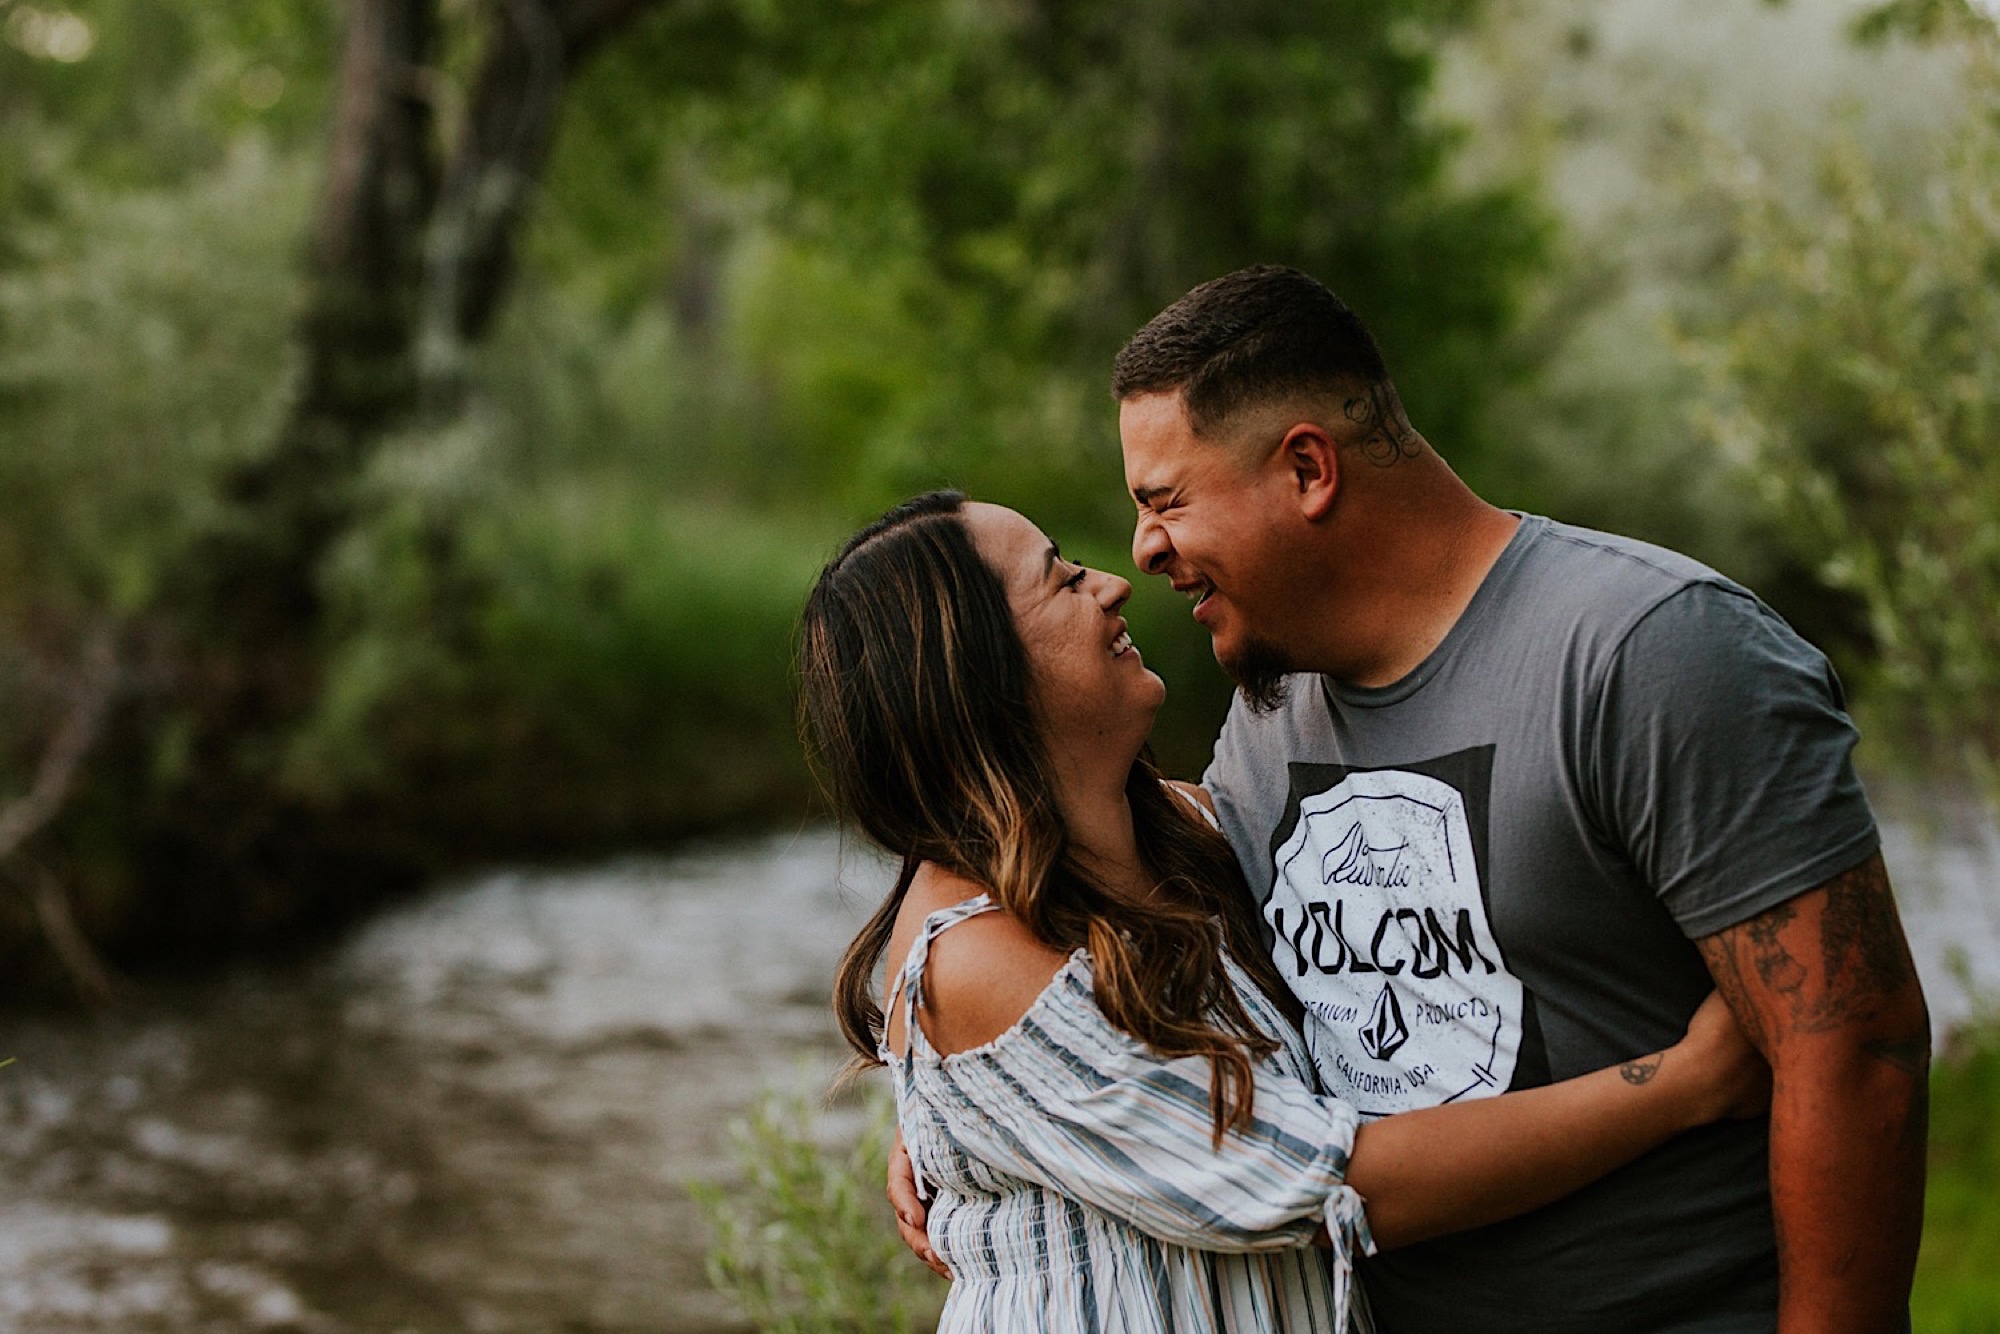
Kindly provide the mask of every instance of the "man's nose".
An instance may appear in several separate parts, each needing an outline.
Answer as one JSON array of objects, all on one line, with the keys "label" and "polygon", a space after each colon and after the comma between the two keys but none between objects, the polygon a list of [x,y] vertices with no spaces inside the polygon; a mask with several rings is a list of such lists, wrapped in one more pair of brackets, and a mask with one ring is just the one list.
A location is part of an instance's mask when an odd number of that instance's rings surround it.
[{"label": "man's nose", "polygon": [[1171,553],[1171,544],[1154,516],[1141,514],[1136,520],[1132,549],[1133,563],[1145,574],[1161,574]]}]

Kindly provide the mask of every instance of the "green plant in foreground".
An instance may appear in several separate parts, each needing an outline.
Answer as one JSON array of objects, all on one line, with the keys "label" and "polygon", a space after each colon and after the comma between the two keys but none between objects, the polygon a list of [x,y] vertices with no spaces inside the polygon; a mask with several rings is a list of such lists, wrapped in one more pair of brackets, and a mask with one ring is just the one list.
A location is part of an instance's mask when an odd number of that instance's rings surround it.
[{"label": "green plant in foreground", "polygon": [[1991,1259],[2000,1253],[2000,1206],[1996,1206],[1993,1185],[2000,1177],[2000,1130],[1991,1113],[2000,1102],[2000,1019],[1990,1019],[1957,1033],[1933,1069],[1929,1172],[1924,1236],[1912,1305],[1913,1328],[1919,1334],[2000,1334],[2000,1276]]},{"label": "green plant in foreground", "polygon": [[871,1088],[861,1101],[861,1130],[851,1145],[828,1125],[829,1118],[806,1093],[765,1093],[745,1118],[731,1127],[733,1157],[744,1178],[740,1187],[695,1182],[688,1187],[716,1238],[707,1258],[710,1281],[734,1298],[751,1321],[768,1334],[831,1334],[835,1331],[908,1331],[935,1326],[944,1286],[908,1254],[896,1232],[882,1190],[893,1123],[893,1105],[885,1089]]}]

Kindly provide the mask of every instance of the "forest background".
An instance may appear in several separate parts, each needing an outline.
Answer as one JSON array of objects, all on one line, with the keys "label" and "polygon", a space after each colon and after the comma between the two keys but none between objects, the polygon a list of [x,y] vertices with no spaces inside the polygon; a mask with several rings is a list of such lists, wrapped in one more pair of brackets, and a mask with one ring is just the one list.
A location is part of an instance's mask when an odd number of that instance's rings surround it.
[{"label": "forest background", "polygon": [[[0,989],[17,1003],[108,998],[118,978],[291,948],[452,867],[659,845],[695,832],[796,820],[814,801],[791,723],[791,625],[809,579],[845,532],[907,493],[945,482],[1024,509],[1092,564],[1123,570],[1129,520],[1105,375],[1125,336],[1189,285],[1247,262],[1291,262],[1329,281],[1374,325],[1418,428],[1491,500],[1677,545],[1756,588],[1836,658],[1865,721],[1870,775],[1950,783],[1975,806],[2000,793],[2000,39],[1983,4],[1426,0],[1211,6],[1131,0],[355,0],[344,6],[139,0],[0,0]],[[2000,1154],[1966,1109],[2000,1088],[2000,1067],[1976,1025],[1947,1067],[1966,1097],[1939,1102],[1939,1189],[1968,1304],[2000,1226],[1975,1203]],[[1157,741],[1170,769],[1197,772],[1227,691],[1179,601],[1142,587],[1133,631],[1174,689]],[[1770,14],[1764,46],[1729,45],[1729,10]]]}]

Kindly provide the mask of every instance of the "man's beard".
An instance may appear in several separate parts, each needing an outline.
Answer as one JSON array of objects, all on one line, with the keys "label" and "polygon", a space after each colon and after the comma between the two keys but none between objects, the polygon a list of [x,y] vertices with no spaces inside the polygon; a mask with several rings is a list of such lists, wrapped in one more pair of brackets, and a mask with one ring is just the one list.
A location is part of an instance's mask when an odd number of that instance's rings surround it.
[{"label": "man's beard", "polygon": [[1247,638],[1240,652],[1221,664],[1234,681],[1245,704],[1253,714],[1269,714],[1282,707],[1288,697],[1289,683],[1287,678],[1296,671],[1281,649],[1264,640]]}]

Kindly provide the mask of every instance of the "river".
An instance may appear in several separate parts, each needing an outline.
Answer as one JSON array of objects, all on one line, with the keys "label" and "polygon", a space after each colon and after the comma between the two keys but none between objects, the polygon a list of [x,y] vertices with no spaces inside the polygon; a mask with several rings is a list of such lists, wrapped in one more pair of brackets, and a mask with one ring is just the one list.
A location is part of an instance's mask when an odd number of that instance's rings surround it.
[{"label": "river", "polygon": [[[683,1188],[689,1180],[729,1180],[727,1125],[763,1088],[822,1084],[840,1056],[825,1000],[836,954],[885,885],[885,868],[815,829],[580,870],[498,872],[447,886],[377,918],[314,960],[176,988],[143,990],[108,1015],[4,1020],[0,1047],[0,1195],[0,1329],[28,1334],[291,1330],[310,1334],[522,1334],[743,1329],[702,1277],[703,1227]],[[2000,994],[1999,837],[1964,819],[1925,836],[1892,820],[1884,840],[1941,1032],[1971,1012],[1968,983]]]}]

